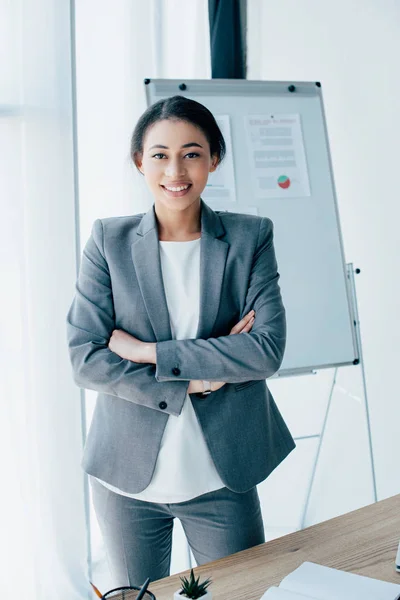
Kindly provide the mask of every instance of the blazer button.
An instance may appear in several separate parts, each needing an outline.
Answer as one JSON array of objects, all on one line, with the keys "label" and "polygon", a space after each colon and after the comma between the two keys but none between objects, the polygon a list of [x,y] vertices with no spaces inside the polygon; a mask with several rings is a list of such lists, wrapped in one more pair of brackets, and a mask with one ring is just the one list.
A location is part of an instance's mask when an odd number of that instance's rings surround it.
[{"label": "blazer button", "polygon": [[163,409],[167,408],[167,403],[165,401],[161,401],[159,404],[159,408]]},{"label": "blazer button", "polygon": [[180,375],[181,372],[179,368],[175,367],[172,369],[172,373],[175,375]]}]

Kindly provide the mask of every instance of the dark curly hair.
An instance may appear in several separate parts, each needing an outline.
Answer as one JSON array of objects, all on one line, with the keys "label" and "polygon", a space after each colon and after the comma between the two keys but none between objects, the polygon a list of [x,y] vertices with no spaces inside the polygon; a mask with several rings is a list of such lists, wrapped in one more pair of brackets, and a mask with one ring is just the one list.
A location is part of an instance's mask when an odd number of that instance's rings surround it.
[{"label": "dark curly hair", "polygon": [[195,126],[201,130],[209,142],[211,156],[217,155],[219,165],[224,158],[226,151],[226,146],[223,136],[213,115],[205,106],[198,102],[180,95],[174,96],[160,100],[148,107],[139,119],[132,134],[130,149],[130,157],[137,168],[137,159],[143,155],[143,141],[148,128],[159,121],[167,119],[179,121],[185,121]]}]

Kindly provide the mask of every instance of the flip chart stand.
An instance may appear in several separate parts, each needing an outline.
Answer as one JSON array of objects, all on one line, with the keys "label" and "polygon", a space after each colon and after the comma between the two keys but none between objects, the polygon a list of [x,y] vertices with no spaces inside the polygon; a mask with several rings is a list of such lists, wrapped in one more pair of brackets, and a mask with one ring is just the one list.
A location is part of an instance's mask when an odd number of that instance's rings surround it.
[{"label": "flip chart stand", "polygon": [[[359,274],[361,269],[353,269],[353,263],[347,263],[347,278],[352,307],[354,329],[359,359],[354,360],[354,365],[358,365],[361,370],[364,400],[363,404],[364,408],[367,428],[369,455],[371,467],[371,472],[374,500],[376,503],[377,497],[376,480],[371,431],[369,406],[364,363],[363,358],[360,330],[354,273]],[[313,485],[317,468],[325,432],[334,390],[336,382],[336,376],[339,367],[336,367],[334,378],[331,388],[325,414],[321,433],[317,435],[319,441],[305,503],[302,514],[300,529],[305,528],[305,522]]]}]

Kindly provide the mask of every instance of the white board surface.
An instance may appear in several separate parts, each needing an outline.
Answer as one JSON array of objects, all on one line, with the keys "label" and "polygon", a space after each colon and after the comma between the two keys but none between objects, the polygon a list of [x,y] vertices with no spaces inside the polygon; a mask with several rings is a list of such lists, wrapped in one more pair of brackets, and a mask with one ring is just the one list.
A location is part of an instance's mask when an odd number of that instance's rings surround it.
[{"label": "white board surface", "polygon": [[[170,80],[154,79],[145,85],[148,106],[160,99],[180,94],[202,103],[216,116],[228,115],[232,145],[235,186],[235,202],[218,199],[218,205],[203,199],[215,210],[228,210],[232,212],[245,212],[247,206],[251,214],[269,217],[274,222],[274,240],[283,299],[287,314],[287,344],[284,359],[278,376],[353,363],[358,354],[351,297],[344,255],[323,105],[321,87],[316,82],[287,82],[232,80]],[[273,178],[282,171],[275,196],[273,190]],[[248,126],[250,114],[258,119],[260,128],[257,134],[257,123]],[[292,84],[295,88],[294,93],[288,90]],[[264,184],[266,191],[264,197],[262,190]]]}]

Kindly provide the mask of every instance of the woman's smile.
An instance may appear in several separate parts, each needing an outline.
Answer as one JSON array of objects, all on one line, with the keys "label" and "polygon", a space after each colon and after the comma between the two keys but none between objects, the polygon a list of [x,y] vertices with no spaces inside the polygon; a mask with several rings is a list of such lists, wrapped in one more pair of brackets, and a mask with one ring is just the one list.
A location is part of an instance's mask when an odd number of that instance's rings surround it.
[{"label": "woman's smile", "polygon": [[160,185],[160,186],[168,197],[180,197],[184,196],[188,193],[192,186],[192,184],[188,183],[190,184],[180,185]]}]

